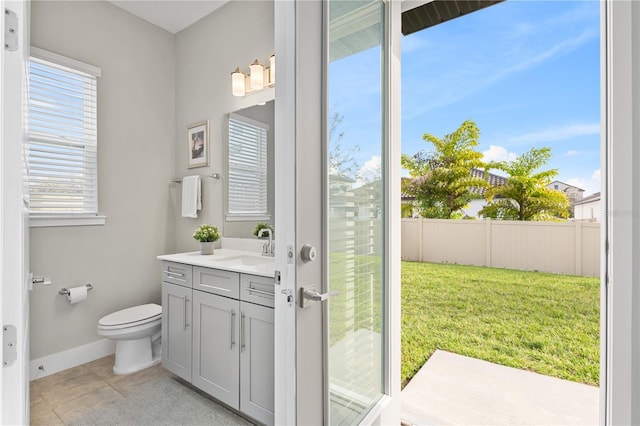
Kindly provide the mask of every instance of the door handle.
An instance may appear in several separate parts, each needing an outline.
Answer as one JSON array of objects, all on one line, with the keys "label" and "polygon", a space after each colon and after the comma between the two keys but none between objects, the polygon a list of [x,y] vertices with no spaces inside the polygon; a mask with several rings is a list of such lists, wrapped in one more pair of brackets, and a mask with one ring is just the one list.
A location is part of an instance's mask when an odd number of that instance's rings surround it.
[{"label": "door handle", "polygon": [[235,343],[235,332],[234,334],[235,317],[236,315],[235,310],[232,309],[230,312],[230,350],[232,350]]},{"label": "door handle", "polygon": [[312,303],[318,302],[325,301],[332,297],[337,296],[341,292],[335,291],[324,293],[320,293],[315,290],[315,286],[311,285],[309,286],[305,286],[300,288],[300,295],[299,299],[301,308],[307,308],[312,305]]},{"label": "door handle", "polygon": [[245,347],[245,313],[241,312],[240,333],[240,352],[243,352]]},{"label": "door handle", "polygon": [[183,330],[187,331],[186,330],[189,325],[187,318],[187,314],[188,306],[187,307],[189,300],[186,296],[184,298],[183,296],[184,305],[183,309],[184,313],[183,322]]}]

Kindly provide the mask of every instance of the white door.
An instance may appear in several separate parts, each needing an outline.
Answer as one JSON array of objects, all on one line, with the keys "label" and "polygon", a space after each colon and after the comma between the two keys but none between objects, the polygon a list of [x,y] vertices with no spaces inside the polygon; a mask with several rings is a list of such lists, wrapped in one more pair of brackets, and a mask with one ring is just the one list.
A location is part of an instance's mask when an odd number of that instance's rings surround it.
[{"label": "white door", "polygon": [[[276,228],[286,230],[288,224],[295,223],[295,231],[278,237],[280,251],[292,251],[291,264],[279,264],[283,271],[281,290],[295,289],[295,306],[287,309],[282,297],[276,300],[276,423],[319,424],[399,424],[399,342],[400,306],[399,241],[400,87],[399,64],[400,2],[376,0],[352,1],[331,0],[327,1],[276,2],[276,55],[280,58],[276,88],[276,127],[280,130],[275,164],[283,179],[275,185],[288,193],[277,198],[285,212],[278,211]],[[278,382],[282,376],[293,377],[296,383],[287,382],[290,397],[294,392],[295,410],[280,397]],[[282,353],[281,323],[289,328],[290,353]],[[310,260],[309,251],[314,248],[316,259]],[[295,312],[295,324],[290,319],[293,308]],[[284,365],[286,357],[294,362]]]},{"label": "white door", "polygon": [[[28,219],[26,192],[24,187],[23,174],[25,167],[23,143],[24,137],[24,96],[26,92],[26,69],[29,51],[28,12],[28,2],[1,0],[2,8],[5,12],[4,24],[8,23],[15,30],[9,34],[15,35],[15,45],[9,41],[10,46],[3,48],[1,66],[2,129],[0,155],[1,162],[0,191],[2,202],[0,213],[0,234],[2,239],[0,260],[1,286],[1,306],[0,311],[3,325],[12,335],[15,326],[15,334],[11,336],[11,349],[15,349],[15,356],[3,357],[1,405],[0,418],[2,424],[28,424],[29,415],[28,372],[29,351],[28,342]],[[9,344],[5,338],[4,345]]]}]

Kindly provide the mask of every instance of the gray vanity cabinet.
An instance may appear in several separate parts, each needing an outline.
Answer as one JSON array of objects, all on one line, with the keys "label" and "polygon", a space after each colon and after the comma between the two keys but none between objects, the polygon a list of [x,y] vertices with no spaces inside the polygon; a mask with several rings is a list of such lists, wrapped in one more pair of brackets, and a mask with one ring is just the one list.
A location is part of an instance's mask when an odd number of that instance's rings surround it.
[{"label": "gray vanity cabinet", "polygon": [[163,266],[162,301],[163,311],[162,334],[162,364],[168,370],[231,407],[240,411],[266,425],[274,425],[274,282],[272,278],[164,261]]},{"label": "gray vanity cabinet", "polygon": [[192,363],[192,343],[191,310],[192,288],[164,282],[162,282],[162,305],[163,309],[162,322],[162,364],[164,368],[187,381],[191,381]]},{"label": "gray vanity cabinet", "polygon": [[239,409],[239,359],[238,355],[239,341],[239,325],[240,315],[238,301],[224,297],[199,291],[193,291],[193,316],[194,320],[193,337],[193,369],[192,384],[203,390],[212,396],[234,408]]}]

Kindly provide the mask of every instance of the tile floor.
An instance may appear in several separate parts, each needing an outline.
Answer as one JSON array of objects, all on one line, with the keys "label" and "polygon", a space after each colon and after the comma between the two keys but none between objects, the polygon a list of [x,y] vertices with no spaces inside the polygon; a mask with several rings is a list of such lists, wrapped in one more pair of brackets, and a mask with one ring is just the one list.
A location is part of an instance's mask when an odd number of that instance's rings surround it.
[{"label": "tile floor", "polygon": [[67,425],[76,422],[93,411],[104,407],[130,395],[140,387],[172,375],[159,365],[138,372],[123,376],[113,374],[112,369],[115,356],[111,355],[31,382],[30,387],[31,396],[30,413],[31,425]]}]

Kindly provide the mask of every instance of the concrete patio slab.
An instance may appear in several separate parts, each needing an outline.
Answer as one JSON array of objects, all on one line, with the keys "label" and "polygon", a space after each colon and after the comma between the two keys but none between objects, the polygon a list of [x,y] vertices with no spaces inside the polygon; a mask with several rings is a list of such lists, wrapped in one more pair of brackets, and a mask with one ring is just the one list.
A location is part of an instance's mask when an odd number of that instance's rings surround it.
[{"label": "concrete patio slab", "polygon": [[402,424],[427,425],[597,425],[599,420],[599,388],[559,379],[438,350],[431,357],[418,373],[402,391]]}]

